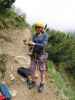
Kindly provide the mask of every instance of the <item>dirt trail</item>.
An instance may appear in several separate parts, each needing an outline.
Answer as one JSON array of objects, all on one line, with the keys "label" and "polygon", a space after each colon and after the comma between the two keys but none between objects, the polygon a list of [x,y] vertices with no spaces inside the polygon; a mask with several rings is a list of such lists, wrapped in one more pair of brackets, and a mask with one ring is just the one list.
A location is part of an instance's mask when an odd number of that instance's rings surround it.
[{"label": "dirt trail", "polygon": [[16,90],[17,92],[16,96],[12,98],[14,99],[12,100],[60,100],[62,99],[58,96],[60,95],[57,95],[57,91],[56,86],[55,88],[53,81],[52,83],[52,79],[48,78],[46,83],[45,88],[43,92],[44,93],[39,93],[37,92],[37,88],[36,88],[29,90],[27,87],[27,86],[26,82],[19,80],[17,80],[15,85],[12,85],[10,86],[11,88]]}]

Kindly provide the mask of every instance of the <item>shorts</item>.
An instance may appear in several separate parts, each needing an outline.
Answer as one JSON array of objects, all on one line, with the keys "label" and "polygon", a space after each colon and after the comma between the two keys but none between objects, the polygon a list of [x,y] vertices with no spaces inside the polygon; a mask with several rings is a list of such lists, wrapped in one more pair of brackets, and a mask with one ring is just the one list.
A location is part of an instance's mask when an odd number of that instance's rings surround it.
[{"label": "shorts", "polygon": [[39,59],[35,59],[31,61],[31,67],[30,68],[32,73],[34,73],[36,69],[40,70],[41,71],[45,71],[46,69],[46,62],[48,58],[48,53],[45,53],[41,55],[37,58]]}]

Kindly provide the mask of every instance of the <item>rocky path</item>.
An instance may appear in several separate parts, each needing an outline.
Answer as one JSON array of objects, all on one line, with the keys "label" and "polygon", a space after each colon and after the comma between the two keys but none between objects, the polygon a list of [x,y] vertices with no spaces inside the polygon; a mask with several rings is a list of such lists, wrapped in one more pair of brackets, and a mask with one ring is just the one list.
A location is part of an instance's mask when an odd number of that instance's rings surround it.
[{"label": "rocky path", "polygon": [[47,79],[47,80],[44,91],[42,92],[44,93],[38,93],[36,88],[29,90],[27,87],[27,85],[25,81],[21,80],[17,80],[15,84],[10,86],[10,87],[12,90],[16,90],[16,96],[13,97],[13,100],[61,100],[58,94],[57,95],[57,91],[56,87],[55,87],[52,79]]}]

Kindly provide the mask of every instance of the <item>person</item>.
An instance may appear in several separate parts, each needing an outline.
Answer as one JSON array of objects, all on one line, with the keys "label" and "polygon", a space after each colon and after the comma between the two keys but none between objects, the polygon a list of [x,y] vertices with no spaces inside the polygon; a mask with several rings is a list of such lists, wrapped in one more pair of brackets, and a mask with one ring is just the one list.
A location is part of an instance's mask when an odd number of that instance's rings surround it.
[{"label": "person", "polygon": [[17,70],[17,72],[22,78],[26,79],[27,85],[27,86],[30,90],[32,86],[31,85],[31,72],[30,68],[19,67]]},{"label": "person", "polygon": [[[46,66],[46,62],[48,57],[48,53],[45,52],[45,47],[47,46],[48,40],[48,34],[46,33],[44,27],[45,29],[45,24],[44,26],[43,22],[39,21],[35,23],[35,30],[36,32],[32,38],[32,40],[29,44],[33,46],[32,56],[31,59],[32,57],[31,62],[30,69],[31,69],[32,83],[31,82],[33,88],[35,85],[35,73],[36,69],[38,69],[40,73],[40,83],[38,87],[38,92],[42,92],[44,88],[45,78]],[[39,68],[36,68],[37,67]]]}]

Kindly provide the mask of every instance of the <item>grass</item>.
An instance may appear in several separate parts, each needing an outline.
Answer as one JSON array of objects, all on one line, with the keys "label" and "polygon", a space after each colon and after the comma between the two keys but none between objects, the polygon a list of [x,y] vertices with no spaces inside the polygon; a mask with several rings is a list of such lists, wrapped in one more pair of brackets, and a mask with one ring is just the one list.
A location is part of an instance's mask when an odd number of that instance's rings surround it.
[{"label": "grass", "polygon": [[63,94],[66,98],[67,96],[68,100],[75,100],[75,92],[71,87],[70,85],[66,84],[65,80],[64,79],[60,73],[61,72],[57,72],[54,67],[54,64],[53,63],[49,61],[48,64],[48,70],[50,74],[54,80],[54,82],[56,85],[60,93],[61,96]]}]

